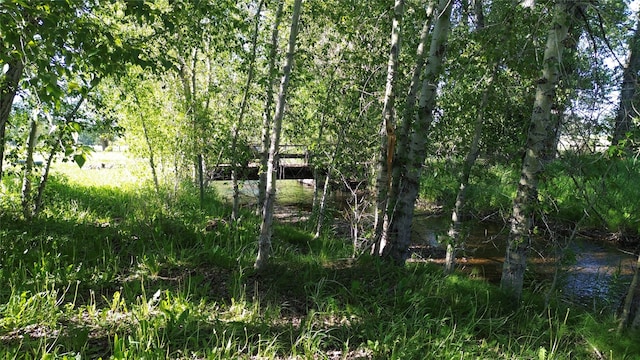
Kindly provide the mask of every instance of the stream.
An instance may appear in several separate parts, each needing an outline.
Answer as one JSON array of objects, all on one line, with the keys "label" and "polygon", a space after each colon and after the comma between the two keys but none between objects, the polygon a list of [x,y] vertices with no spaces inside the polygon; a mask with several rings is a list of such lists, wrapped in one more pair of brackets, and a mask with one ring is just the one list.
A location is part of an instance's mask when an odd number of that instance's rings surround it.
[{"label": "stream", "polygon": [[[590,306],[607,301],[613,306],[617,306],[629,284],[637,259],[634,255],[624,252],[606,242],[576,237],[570,244],[560,243],[559,247],[564,249],[564,258],[557,287],[568,300],[586,306]],[[475,278],[499,284],[509,228],[495,223],[474,221],[465,224],[466,239],[464,248],[457,253],[457,268]],[[446,234],[449,224],[448,215],[435,216],[416,212],[413,223],[413,240],[411,261],[444,262],[444,250],[438,247],[438,237]],[[305,220],[311,209],[314,188],[302,184],[295,180],[279,180],[276,201],[276,217],[281,220],[297,221]],[[558,246],[553,246],[548,239],[535,239],[528,256],[529,262],[527,279],[551,283],[557,268],[557,257],[554,251]],[[245,181],[241,188],[242,203],[255,203],[257,196],[257,181]],[[233,198],[230,182],[216,181],[213,185],[221,196],[229,201]],[[332,199],[338,208],[347,208],[345,194],[338,194]]]}]

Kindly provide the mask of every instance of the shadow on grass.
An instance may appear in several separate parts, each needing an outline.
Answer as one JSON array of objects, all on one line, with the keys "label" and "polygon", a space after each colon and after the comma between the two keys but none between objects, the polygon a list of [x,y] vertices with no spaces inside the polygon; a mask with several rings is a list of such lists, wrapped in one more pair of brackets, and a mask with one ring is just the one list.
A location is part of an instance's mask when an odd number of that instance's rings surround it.
[{"label": "shadow on grass", "polygon": [[[168,208],[153,198],[154,194],[114,189],[97,189],[71,186],[62,181],[52,183],[46,215],[30,223],[3,214],[0,236],[0,278],[10,286],[0,289],[0,347],[41,357],[45,352],[78,353],[90,358],[133,358],[144,353],[150,356],[231,358],[260,355],[262,345],[279,356],[326,357],[330,352],[349,359],[348,352],[366,348],[363,358],[411,358],[428,353],[444,358],[459,358],[461,349],[478,358],[515,357],[533,358],[539,348],[549,344],[550,333],[563,314],[546,317],[544,305],[533,300],[519,307],[495,287],[457,275],[445,277],[439,267],[419,263],[400,267],[366,256],[356,260],[345,258],[352,252],[345,240],[326,238],[314,240],[309,233],[290,226],[276,225],[273,242],[273,256],[268,268],[258,274],[252,270],[259,220],[247,212],[242,223],[229,222],[227,209],[211,197],[202,212],[194,195],[173,200]],[[34,306],[37,296],[49,296],[51,301],[40,308]],[[561,343],[570,354],[575,343]],[[578,322],[572,313],[568,326]],[[50,318],[37,313],[54,314]]]}]

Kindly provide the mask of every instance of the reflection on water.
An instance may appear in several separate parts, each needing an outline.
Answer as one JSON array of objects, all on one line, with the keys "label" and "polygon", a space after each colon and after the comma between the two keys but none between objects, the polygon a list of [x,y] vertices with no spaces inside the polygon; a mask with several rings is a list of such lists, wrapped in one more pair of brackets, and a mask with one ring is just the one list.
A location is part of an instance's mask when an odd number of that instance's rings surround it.
[{"label": "reflection on water", "polygon": [[[563,267],[562,290],[566,295],[586,305],[595,299],[614,298],[621,298],[622,294],[613,295],[621,290],[619,286],[614,286],[615,279],[621,279],[617,283],[628,284],[628,278],[632,275],[637,260],[634,256],[620,251],[612,246],[583,239],[577,239],[564,250],[570,259]],[[508,232],[508,228],[494,223],[474,222],[465,226],[462,233],[466,236],[465,246],[458,254],[458,268],[472,276],[496,283],[500,280]],[[413,226],[413,261],[426,261],[443,263],[444,251],[436,248],[438,237],[446,234],[450,220],[445,216],[430,216],[422,214],[415,214]],[[536,278],[551,278],[556,268],[556,263],[552,245],[546,239],[536,239],[528,256],[530,274]],[[314,189],[295,180],[278,180],[277,185],[276,204],[290,206],[294,205],[305,210],[310,210]],[[244,181],[241,188],[242,202],[248,204],[255,203],[257,199],[257,181]],[[230,200],[233,196],[230,182],[217,181],[215,186],[221,196]]]},{"label": "reflection on water", "polygon": [[[565,295],[578,302],[588,305],[595,300],[612,299],[620,299],[633,273],[637,258],[603,242],[596,242],[581,238],[577,238],[564,249],[565,260],[562,267],[561,290]],[[497,284],[500,280],[508,234],[508,228],[497,224],[474,222],[465,226],[464,232],[466,239],[464,247],[458,254],[458,265],[460,269],[474,277],[482,278]],[[551,279],[557,267],[555,248],[548,239],[539,238],[534,241],[528,256],[530,275],[538,279]],[[446,234],[449,224],[448,218],[444,217],[415,216],[413,231],[417,240],[428,238],[430,233],[438,236]],[[444,263],[440,256],[428,261]]]},{"label": "reflection on water", "polygon": [[[313,195],[313,188],[309,186],[299,183],[298,180],[278,180],[276,188],[276,204],[285,205],[297,205],[303,208],[310,208],[312,203]],[[258,196],[258,181],[252,180],[247,181],[243,181],[239,183],[240,191],[241,204],[256,204]],[[231,181],[213,181],[212,185],[220,196],[228,201],[232,201],[233,195],[233,190]]]}]

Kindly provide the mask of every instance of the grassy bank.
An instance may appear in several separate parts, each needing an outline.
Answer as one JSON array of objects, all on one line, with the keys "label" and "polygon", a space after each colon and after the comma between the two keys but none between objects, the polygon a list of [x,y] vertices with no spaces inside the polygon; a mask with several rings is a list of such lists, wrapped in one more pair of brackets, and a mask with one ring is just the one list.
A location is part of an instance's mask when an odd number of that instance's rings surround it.
[{"label": "grassy bank", "polygon": [[16,195],[20,182],[5,179],[0,231],[0,351],[0,358],[227,359],[426,359],[636,359],[640,351],[636,332],[616,337],[613,309],[590,313],[555,300],[545,307],[541,294],[527,293],[520,307],[491,285],[459,275],[444,277],[439,268],[423,263],[412,263],[401,269],[371,258],[349,259],[352,250],[348,240],[329,237],[312,240],[313,235],[294,225],[279,225],[275,228],[273,258],[268,272],[257,274],[252,271],[259,221],[248,211],[237,224],[228,221],[229,210],[210,192],[203,210],[199,207],[196,191],[188,186],[159,196],[126,167],[73,170],[70,177],[56,176],[51,181],[43,217],[30,223],[20,220]]}]

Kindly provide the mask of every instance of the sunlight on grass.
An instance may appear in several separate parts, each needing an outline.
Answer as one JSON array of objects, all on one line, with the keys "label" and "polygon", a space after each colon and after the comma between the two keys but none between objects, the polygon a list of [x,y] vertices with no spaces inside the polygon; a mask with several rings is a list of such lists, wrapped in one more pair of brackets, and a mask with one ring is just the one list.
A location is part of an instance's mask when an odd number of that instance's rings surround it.
[{"label": "sunlight on grass", "polygon": [[[606,329],[616,328],[613,314],[594,314],[560,303],[546,307],[538,294],[528,293],[519,308],[496,287],[460,274],[445,277],[438,266],[414,262],[402,268],[365,255],[353,260],[350,241],[326,234],[315,240],[305,224],[278,224],[274,230],[273,257],[268,271],[256,274],[252,268],[260,219],[250,211],[243,212],[240,223],[229,220],[229,210],[213,191],[207,192],[204,206],[201,210],[197,190],[192,184],[183,184],[169,203],[148,185],[146,162],[128,159],[123,153],[96,153],[81,170],[74,164],[56,164],[43,214],[37,221],[29,222],[5,214],[0,232],[0,281],[7,286],[0,288],[0,358],[25,358],[180,359],[421,359],[425,357],[455,359],[633,359],[639,350],[633,334],[618,337]],[[4,179],[11,192],[2,199],[4,208],[19,207],[19,180]]]},{"label": "sunlight on grass", "polygon": [[52,167],[52,174],[59,174],[67,176],[71,182],[87,186],[99,187],[122,186],[136,186],[141,185],[141,181],[149,177],[148,173],[147,164],[144,160],[131,158],[130,155],[124,152],[102,151],[96,151],[91,154],[82,168],[72,162],[56,162]]}]

